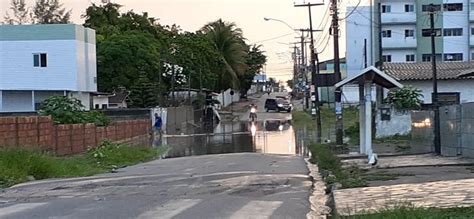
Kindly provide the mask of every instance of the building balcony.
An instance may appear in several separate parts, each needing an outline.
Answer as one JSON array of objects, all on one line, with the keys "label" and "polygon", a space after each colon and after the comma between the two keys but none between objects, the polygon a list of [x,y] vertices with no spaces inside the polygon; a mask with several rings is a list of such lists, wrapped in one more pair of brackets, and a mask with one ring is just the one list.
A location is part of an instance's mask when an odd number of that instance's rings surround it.
[{"label": "building balcony", "polygon": [[382,13],[382,23],[383,25],[396,24],[415,24],[416,22],[416,14],[414,13],[402,13],[404,14],[396,13]]},{"label": "building balcony", "polygon": [[385,49],[412,49],[417,47],[417,42],[416,38],[410,37],[404,38],[406,37],[399,38],[395,38],[391,37],[393,38],[383,38],[382,41],[382,48]]}]

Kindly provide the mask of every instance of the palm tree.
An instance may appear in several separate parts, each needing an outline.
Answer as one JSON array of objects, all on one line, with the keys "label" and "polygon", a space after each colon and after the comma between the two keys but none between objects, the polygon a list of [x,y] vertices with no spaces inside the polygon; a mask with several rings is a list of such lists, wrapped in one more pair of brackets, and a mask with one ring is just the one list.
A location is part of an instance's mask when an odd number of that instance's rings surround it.
[{"label": "palm tree", "polygon": [[235,23],[225,22],[220,19],[219,20],[209,23],[202,28],[201,31],[206,34],[213,44],[220,55],[220,58],[223,64],[219,77],[223,88],[230,88],[228,87],[238,88],[239,84],[238,76],[244,74],[246,69],[246,59],[247,53],[246,46],[241,29],[236,26]]}]

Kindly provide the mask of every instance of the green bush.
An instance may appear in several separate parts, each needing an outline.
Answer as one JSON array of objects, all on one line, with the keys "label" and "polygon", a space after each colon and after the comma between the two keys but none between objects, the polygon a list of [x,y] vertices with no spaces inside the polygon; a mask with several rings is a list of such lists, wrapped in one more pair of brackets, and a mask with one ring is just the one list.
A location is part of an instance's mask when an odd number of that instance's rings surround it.
[{"label": "green bush", "polygon": [[327,173],[324,179],[326,184],[330,185],[337,182],[341,184],[343,188],[349,188],[366,186],[366,181],[361,177],[364,171],[356,167],[343,168],[342,163],[340,159],[335,153],[332,148],[335,145],[327,144],[312,144],[310,147],[311,153],[312,155],[311,162],[317,164],[320,169]]},{"label": "green bush", "polygon": [[407,86],[400,89],[394,91],[390,91],[385,101],[388,103],[393,104],[396,109],[403,110],[409,110],[420,109],[422,102],[421,98],[423,97],[420,90],[416,88],[409,86]]},{"label": "green bush", "polygon": [[71,98],[64,96],[52,96],[45,100],[42,104],[39,114],[45,116],[51,116],[53,120],[56,124],[68,124],[89,123],[93,123],[99,126],[106,126],[110,124],[111,120],[106,116],[102,113],[97,111],[90,111],[88,112],[84,111],[84,107],[79,100],[75,98]]}]

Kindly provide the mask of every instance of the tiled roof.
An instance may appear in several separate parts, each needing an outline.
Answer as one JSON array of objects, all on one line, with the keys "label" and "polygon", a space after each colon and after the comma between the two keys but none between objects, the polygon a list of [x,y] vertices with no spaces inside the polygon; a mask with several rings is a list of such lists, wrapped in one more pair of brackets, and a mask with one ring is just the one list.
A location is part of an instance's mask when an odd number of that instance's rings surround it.
[{"label": "tiled roof", "polygon": [[[423,62],[419,63],[383,63],[383,69],[385,73],[401,81],[408,80],[432,80],[432,75],[431,62]],[[437,62],[437,79],[461,79],[457,77],[460,73],[465,72],[469,70],[474,70],[474,62]],[[470,78],[473,79],[473,77]]]}]

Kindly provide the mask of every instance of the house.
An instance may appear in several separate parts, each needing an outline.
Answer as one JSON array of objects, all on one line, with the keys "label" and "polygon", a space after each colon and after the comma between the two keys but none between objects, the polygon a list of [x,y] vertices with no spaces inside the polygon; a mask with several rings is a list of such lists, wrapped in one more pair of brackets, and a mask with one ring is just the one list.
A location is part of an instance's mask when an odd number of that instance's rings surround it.
[{"label": "house", "polygon": [[53,95],[61,95],[74,97],[80,100],[86,109],[90,109],[91,94],[97,90],[96,51],[95,30],[74,24],[48,24],[46,25],[0,25],[0,112],[26,112],[38,110],[42,101]]},{"label": "house", "polygon": [[[458,77],[464,73],[474,70],[474,61],[470,61],[468,62],[442,62],[437,64],[438,92],[443,93],[449,92],[452,93],[459,93],[461,103],[470,102],[474,102],[474,76]],[[382,66],[385,73],[395,78],[405,86],[412,86],[421,90],[422,91],[424,103],[431,103],[431,94],[433,90],[433,87],[431,63],[424,62],[420,63],[386,63]]]},{"label": "house", "polygon": [[92,94],[91,92],[92,100],[92,104],[91,108],[96,109],[108,109],[109,107],[109,98],[115,95],[111,93],[101,92],[93,92]]},{"label": "house", "polygon": [[113,109],[126,108],[128,107],[127,102],[129,99],[130,91],[128,91],[124,88],[120,88],[118,89],[113,91],[113,95],[108,97],[108,108]]}]

